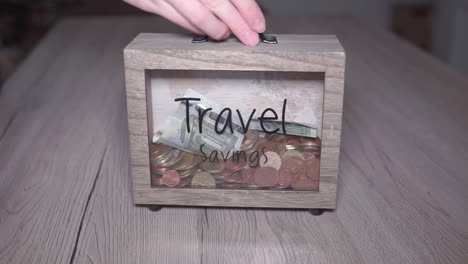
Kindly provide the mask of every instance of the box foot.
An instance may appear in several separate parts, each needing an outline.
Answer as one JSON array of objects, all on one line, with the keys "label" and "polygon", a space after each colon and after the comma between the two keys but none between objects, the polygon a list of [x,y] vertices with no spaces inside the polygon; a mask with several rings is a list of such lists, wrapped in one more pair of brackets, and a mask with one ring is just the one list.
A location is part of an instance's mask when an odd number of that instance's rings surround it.
[{"label": "box foot", "polygon": [[162,208],[162,206],[158,205],[148,205],[147,207],[150,211],[155,212],[157,212],[161,210]]},{"label": "box foot", "polygon": [[309,209],[309,211],[308,209],[309,213],[315,216],[317,216],[322,215],[325,210],[323,209]]}]

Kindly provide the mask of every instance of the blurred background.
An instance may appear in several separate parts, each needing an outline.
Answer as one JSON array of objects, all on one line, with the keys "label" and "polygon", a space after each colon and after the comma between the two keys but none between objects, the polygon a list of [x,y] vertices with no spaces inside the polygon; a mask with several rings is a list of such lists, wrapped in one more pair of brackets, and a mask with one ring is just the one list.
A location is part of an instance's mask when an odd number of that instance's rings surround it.
[{"label": "blurred background", "polygon": [[[468,0],[322,0],[294,0],[286,2],[282,0],[262,0],[258,1],[265,12],[271,15],[304,15],[331,14],[351,14],[394,33],[457,70],[468,75],[468,29]],[[120,0],[0,0],[0,89],[2,84],[28,54],[54,25],[60,19],[72,16],[137,15],[150,15],[131,6]]]}]

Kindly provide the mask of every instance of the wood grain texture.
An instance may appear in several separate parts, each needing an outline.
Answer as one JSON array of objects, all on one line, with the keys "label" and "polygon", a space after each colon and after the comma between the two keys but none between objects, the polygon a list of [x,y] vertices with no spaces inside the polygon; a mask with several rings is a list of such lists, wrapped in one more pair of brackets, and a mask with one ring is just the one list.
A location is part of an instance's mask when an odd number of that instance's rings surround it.
[{"label": "wood grain texture", "polygon": [[468,139],[466,135],[468,124],[466,105],[468,79],[398,38],[351,17],[268,19],[269,32],[297,34],[337,34],[347,53],[347,64],[337,209],[317,217],[298,210],[167,208],[155,213],[133,205],[129,175],[129,157],[122,49],[138,32],[151,32],[175,29],[170,24],[156,19],[127,17],[102,19],[75,19],[62,22],[55,28],[5,85],[0,96],[0,211],[0,263],[399,263],[465,263],[468,258],[468,214],[466,209],[468,180]]},{"label": "wood grain texture", "polygon": [[243,45],[235,41],[216,43],[211,42],[196,44],[191,43],[186,35],[180,34],[147,34],[141,33],[125,48],[124,55],[126,67],[134,70],[157,69],[203,70],[278,71],[324,72],[331,68],[337,70],[335,76],[340,72],[344,74],[345,55],[343,50],[335,36],[312,36],[290,35],[277,35],[281,39],[295,39],[295,41],[285,41],[275,45],[263,43],[253,47]]},{"label": "wood grain texture", "polygon": [[[131,159],[131,171],[134,203],[140,204],[199,206],[302,208],[319,208],[334,209],[336,205],[336,192],[341,134],[345,62],[345,54],[336,36],[324,36],[278,35],[279,43],[275,45],[263,44],[253,47],[243,45],[237,41],[213,42],[198,44],[191,43],[185,34],[154,34],[144,33],[138,35],[124,50],[127,104]],[[323,95],[324,99],[321,147],[319,191],[305,191],[205,189],[152,188],[150,182],[151,174],[148,141],[153,130],[147,121],[151,119],[151,87],[147,86],[149,78],[149,71],[163,70],[244,71],[303,72],[324,73],[325,77]]]}]

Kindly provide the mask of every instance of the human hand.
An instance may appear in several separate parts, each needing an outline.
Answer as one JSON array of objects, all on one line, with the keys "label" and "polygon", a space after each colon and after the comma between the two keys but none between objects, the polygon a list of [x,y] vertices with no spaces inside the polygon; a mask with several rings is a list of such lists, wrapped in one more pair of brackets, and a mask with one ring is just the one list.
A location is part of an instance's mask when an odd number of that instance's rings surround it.
[{"label": "human hand", "polygon": [[154,13],[162,16],[171,21],[197,34],[203,35],[207,35],[216,40],[220,40],[228,38],[231,32],[243,43],[247,45],[256,45],[259,41],[258,33],[262,33],[266,28],[264,15],[255,0],[123,0],[126,2],[148,12]]}]

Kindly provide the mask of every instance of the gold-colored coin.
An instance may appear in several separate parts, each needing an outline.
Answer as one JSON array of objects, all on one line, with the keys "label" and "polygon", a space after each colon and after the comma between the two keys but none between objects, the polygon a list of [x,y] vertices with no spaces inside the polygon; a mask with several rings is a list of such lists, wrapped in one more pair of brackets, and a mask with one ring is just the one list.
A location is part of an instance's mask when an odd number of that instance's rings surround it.
[{"label": "gold-colored coin", "polygon": [[282,154],[282,157],[293,156],[295,156],[301,158],[303,160],[305,159],[302,153],[296,150],[288,150]]},{"label": "gold-colored coin", "polygon": [[192,178],[191,185],[194,188],[215,188],[216,186],[216,181],[214,177],[210,174],[206,172],[202,172],[197,174]]},{"label": "gold-colored coin", "polygon": [[285,146],[286,150],[292,150],[309,151],[320,151],[320,147],[313,145],[307,145],[300,144],[296,145],[287,145]]},{"label": "gold-colored coin", "polygon": [[280,143],[277,143],[275,150],[275,152],[279,154],[280,155],[281,155],[287,151],[286,145],[284,143],[278,142]]},{"label": "gold-colored coin", "polygon": [[207,160],[203,162],[202,162],[200,166],[203,170],[207,171],[207,172],[215,174],[220,172],[224,170],[225,166],[224,161],[222,160],[214,161],[212,162],[208,160]]},{"label": "gold-colored coin", "polygon": [[201,160],[199,157],[191,153],[187,152],[183,152],[182,157],[182,159],[176,164],[172,167],[172,169],[177,170],[188,170],[194,168]]}]

